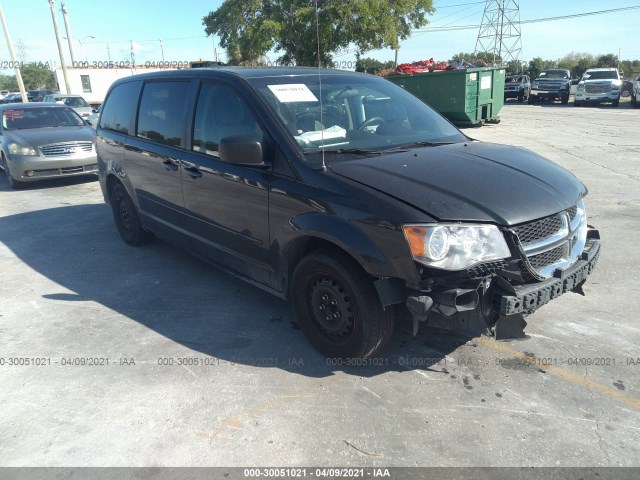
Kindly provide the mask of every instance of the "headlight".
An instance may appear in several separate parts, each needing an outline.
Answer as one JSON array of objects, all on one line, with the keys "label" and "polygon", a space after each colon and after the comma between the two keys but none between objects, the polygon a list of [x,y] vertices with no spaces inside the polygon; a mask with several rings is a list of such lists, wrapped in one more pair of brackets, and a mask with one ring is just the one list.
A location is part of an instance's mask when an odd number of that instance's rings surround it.
[{"label": "headlight", "polygon": [[584,91],[585,89],[585,85],[583,84],[578,84],[577,89],[577,91]]},{"label": "headlight", "polygon": [[10,154],[14,155],[29,156],[37,156],[38,154],[36,150],[33,147],[21,145],[17,143],[11,143],[8,145]]},{"label": "headlight", "polygon": [[448,270],[461,270],[472,266],[478,263],[502,259],[510,257],[510,252],[503,235],[495,225],[444,224],[436,225],[404,225],[403,230],[414,260],[431,267]]}]

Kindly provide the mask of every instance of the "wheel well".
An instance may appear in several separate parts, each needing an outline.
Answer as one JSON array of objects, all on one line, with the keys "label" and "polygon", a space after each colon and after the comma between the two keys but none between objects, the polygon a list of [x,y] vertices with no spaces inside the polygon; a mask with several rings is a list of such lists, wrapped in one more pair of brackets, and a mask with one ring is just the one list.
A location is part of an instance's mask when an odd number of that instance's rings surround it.
[{"label": "wheel well", "polygon": [[109,175],[107,176],[106,185],[106,189],[109,201],[111,200],[111,196],[113,191],[113,189],[117,184],[122,183],[113,175]]},{"label": "wheel well", "polygon": [[324,239],[316,237],[307,236],[294,240],[287,249],[285,256],[285,261],[286,265],[282,265],[286,272],[286,294],[289,299],[291,290],[290,286],[293,273],[300,260],[310,253],[322,249],[332,250],[341,255],[350,259],[366,274],[368,274],[359,262],[345,250],[334,243]]}]

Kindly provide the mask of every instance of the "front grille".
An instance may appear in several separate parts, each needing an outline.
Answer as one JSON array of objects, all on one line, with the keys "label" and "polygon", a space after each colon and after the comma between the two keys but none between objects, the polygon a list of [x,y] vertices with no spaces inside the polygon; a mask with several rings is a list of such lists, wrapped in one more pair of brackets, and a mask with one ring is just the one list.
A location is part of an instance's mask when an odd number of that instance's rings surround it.
[{"label": "front grille", "polygon": [[559,231],[562,225],[562,219],[560,214],[556,214],[530,223],[518,226],[513,229],[516,233],[524,246],[540,241],[550,236]]},{"label": "front grille", "polygon": [[547,266],[558,262],[564,258],[566,250],[566,243],[560,246],[546,252],[528,257],[529,262],[534,269],[539,270]]},{"label": "front grille", "polygon": [[575,261],[584,247],[586,240],[586,218],[583,204],[581,200],[578,204],[556,214],[531,222],[513,227],[513,231],[518,237],[526,257],[521,259],[520,269],[525,279],[536,278],[541,279],[550,276],[557,268],[565,268]]},{"label": "front grille", "polygon": [[610,86],[606,84],[598,84],[594,85],[586,84],[585,87],[585,92],[588,93],[597,94],[604,93],[608,93],[610,89]]},{"label": "front grille", "polygon": [[53,157],[70,157],[81,154],[92,152],[93,148],[92,142],[67,142],[69,143],[52,144],[40,147],[40,149],[44,156]]}]

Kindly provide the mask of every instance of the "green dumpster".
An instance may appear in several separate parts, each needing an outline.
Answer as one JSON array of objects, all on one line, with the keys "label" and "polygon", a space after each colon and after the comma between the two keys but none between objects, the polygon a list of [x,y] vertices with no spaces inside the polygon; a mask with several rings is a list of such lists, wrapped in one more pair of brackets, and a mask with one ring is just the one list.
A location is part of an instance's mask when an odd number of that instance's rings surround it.
[{"label": "green dumpster", "polygon": [[402,87],[427,103],[444,116],[458,126],[480,126],[486,122],[493,123],[499,123],[498,114],[504,103],[505,70],[498,68],[471,68],[467,69],[438,71],[408,75],[398,74],[385,77],[390,81]]}]

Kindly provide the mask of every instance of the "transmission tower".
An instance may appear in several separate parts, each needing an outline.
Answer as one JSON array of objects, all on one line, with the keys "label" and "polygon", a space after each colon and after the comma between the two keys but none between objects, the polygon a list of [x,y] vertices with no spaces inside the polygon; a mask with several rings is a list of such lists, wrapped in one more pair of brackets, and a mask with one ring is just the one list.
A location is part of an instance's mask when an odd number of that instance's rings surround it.
[{"label": "transmission tower", "polygon": [[513,60],[518,61],[522,50],[520,21],[519,0],[487,0],[485,4],[482,22],[478,34],[475,50],[476,55],[481,52],[487,54],[487,60],[492,59],[494,65],[499,64],[505,64]]}]

